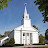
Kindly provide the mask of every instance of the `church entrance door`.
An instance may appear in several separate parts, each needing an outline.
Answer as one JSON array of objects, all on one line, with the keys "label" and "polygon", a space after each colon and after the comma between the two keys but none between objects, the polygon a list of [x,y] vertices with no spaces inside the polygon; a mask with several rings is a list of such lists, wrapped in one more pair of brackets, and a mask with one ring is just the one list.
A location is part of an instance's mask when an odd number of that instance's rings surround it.
[{"label": "church entrance door", "polygon": [[25,33],[23,33],[23,44],[25,44]]},{"label": "church entrance door", "polygon": [[30,44],[32,44],[32,33],[30,33]]},{"label": "church entrance door", "polygon": [[29,33],[27,33],[27,44],[30,44],[30,40]]},{"label": "church entrance door", "polygon": [[23,44],[28,44],[26,45],[32,44],[32,33],[23,33]]},{"label": "church entrance door", "polygon": [[25,44],[25,37],[24,35],[23,43]]}]

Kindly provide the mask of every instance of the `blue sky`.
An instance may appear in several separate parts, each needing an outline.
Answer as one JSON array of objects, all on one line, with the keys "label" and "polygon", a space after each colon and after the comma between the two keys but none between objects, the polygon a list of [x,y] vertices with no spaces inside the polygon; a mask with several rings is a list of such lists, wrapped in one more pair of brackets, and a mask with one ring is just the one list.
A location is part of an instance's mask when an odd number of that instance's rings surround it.
[{"label": "blue sky", "polygon": [[24,3],[27,3],[27,10],[30,16],[31,21],[32,25],[36,25],[39,29],[41,35],[42,33],[44,36],[45,31],[48,27],[48,23],[47,22],[45,23],[42,22],[43,18],[41,12],[39,12],[38,8],[34,3],[35,0],[12,0],[12,2],[8,2],[8,7],[7,8],[3,8],[3,10],[0,10],[0,34],[4,34],[5,31],[10,31],[17,27],[21,25],[21,20],[23,16],[25,5],[24,7]]}]

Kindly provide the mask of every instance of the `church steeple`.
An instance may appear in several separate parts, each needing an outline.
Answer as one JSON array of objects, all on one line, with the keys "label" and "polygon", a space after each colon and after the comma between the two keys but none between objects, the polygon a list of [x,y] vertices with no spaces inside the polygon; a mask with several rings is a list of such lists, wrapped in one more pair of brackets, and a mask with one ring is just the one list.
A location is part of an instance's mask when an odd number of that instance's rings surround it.
[{"label": "church steeple", "polygon": [[25,3],[25,8],[23,18],[21,21],[21,25],[23,25],[25,27],[31,27],[31,20],[29,18],[29,13],[28,15],[26,7],[27,3]]}]

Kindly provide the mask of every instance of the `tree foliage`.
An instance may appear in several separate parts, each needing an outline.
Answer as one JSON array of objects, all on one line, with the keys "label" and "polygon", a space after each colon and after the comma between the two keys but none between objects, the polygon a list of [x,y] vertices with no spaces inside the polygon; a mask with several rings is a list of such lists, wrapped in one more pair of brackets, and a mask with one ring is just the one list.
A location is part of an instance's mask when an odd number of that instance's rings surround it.
[{"label": "tree foliage", "polygon": [[11,2],[13,0],[0,0],[0,9],[3,9],[3,7],[7,8],[8,7],[8,3],[6,2],[10,1]]},{"label": "tree foliage", "polygon": [[11,38],[9,41],[10,44],[14,44],[15,42],[14,38]]},{"label": "tree foliage", "polygon": [[9,40],[5,40],[5,44],[8,44],[9,42]]},{"label": "tree foliage", "polygon": [[11,46],[14,46],[15,41],[14,38],[9,39],[11,40],[5,40],[5,44],[2,46],[9,46],[7,47]]},{"label": "tree foliage", "polygon": [[45,39],[48,40],[48,28],[45,33]]},{"label": "tree foliage", "polygon": [[2,37],[1,33],[0,35],[0,39]]},{"label": "tree foliage", "polygon": [[34,28],[38,30],[38,26],[37,28],[34,24],[33,26]]},{"label": "tree foliage", "polygon": [[38,8],[41,13],[42,11],[42,14],[44,18],[43,22],[44,20],[44,24],[46,22],[48,22],[48,0],[37,0],[33,2],[37,5],[38,5]]},{"label": "tree foliage", "polygon": [[7,36],[9,35],[11,31],[5,31],[4,35]]},{"label": "tree foliage", "polygon": [[45,37],[41,34],[40,33],[39,39],[39,43],[44,44],[45,40]]}]

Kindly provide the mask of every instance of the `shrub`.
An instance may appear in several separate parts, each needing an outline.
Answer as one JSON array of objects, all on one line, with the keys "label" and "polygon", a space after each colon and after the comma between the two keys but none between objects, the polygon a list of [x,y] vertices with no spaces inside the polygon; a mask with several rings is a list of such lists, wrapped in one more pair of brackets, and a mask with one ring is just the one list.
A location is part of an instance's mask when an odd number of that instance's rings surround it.
[{"label": "shrub", "polygon": [[46,44],[39,43],[37,44],[32,44],[35,45],[44,45]]},{"label": "shrub", "polygon": [[14,44],[15,42],[14,38],[11,38],[9,41],[10,44]]},{"label": "shrub", "polygon": [[45,38],[41,33],[39,37],[39,42],[40,44],[44,44],[45,42]]},{"label": "shrub", "polygon": [[16,45],[12,44],[8,44],[10,43],[4,45],[4,44],[1,46],[6,47],[12,47]]},{"label": "shrub", "polygon": [[5,40],[5,44],[9,43],[9,40]]},{"label": "shrub", "polygon": [[9,39],[11,40],[6,40],[4,45],[2,45],[7,47],[10,46],[14,46],[15,41],[14,38]]},{"label": "shrub", "polygon": [[24,46],[24,44],[15,44],[15,46]]}]

